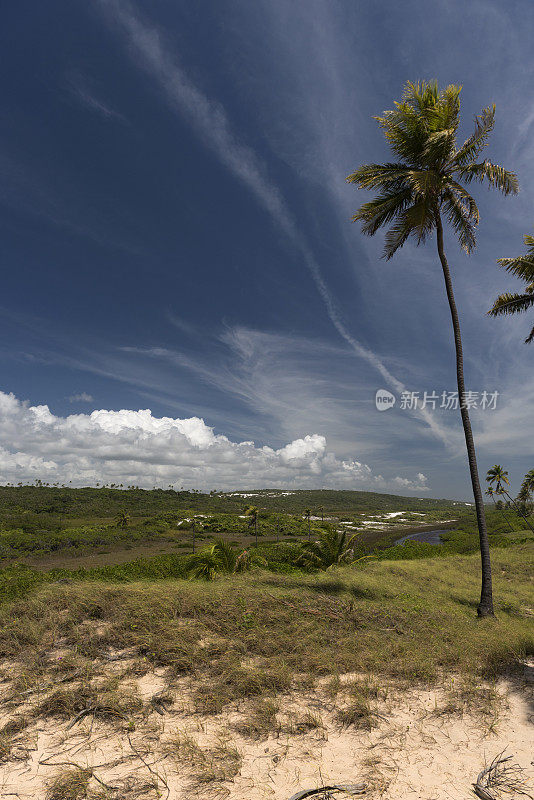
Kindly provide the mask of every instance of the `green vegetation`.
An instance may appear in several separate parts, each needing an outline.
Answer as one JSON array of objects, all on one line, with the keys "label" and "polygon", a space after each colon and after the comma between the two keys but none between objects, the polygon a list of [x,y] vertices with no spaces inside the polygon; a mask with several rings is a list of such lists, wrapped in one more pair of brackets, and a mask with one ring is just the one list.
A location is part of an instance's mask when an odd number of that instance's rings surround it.
[{"label": "green vegetation", "polygon": [[[477,580],[477,554],[436,559],[364,561],[353,567],[337,567],[325,577],[321,573],[284,575],[261,571],[223,576],[208,585],[203,581],[180,580],[113,583],[100,579],[47,582],[33,589],[28,596],[0,606],[0,655],[18,662],[28,684],[40,683],[57,662],[54,655],[55,641],[89,662],[104,658],[111,648],[125,648],[148,668],[165,667],[168,677],[188,675],[196,682],[192,701],[199,712],[214,713],[237,699],[271,697],[289,690],[295,681],[352,672],[377,674],[396,679],[434,681],[445,672],[497,676],[534,651],[531,627],[532,542],[493,550],[498,620],[473,624],[473,582]],[[113,687],[100,688],[101,698],[91,696],[90,704],[125,711]],[[54,692],[48,702],[59,713],[68,708],[73,716],[78,706]]]},{"label": "green vegetation", "polygon": [[[528,248],[527,254],[514,258],[502,258],[497,261],[509,272],[526,283],[523,291],[519,293],[505,293],[499,296],[488,313],[491,317],[525,312],[534,306],[534,236],[524,235],[524,243]],[[531,330],[524,343],[531,343],[534,339],[534,326]]]},{"label": "green vegetation", "polygon": [[[179,772],[186,791],[214,796],[240,773],[244,756],[243,737],[252,746],[269,737],[328,736],[331,728],[368,731],[383,723],[391,693],[419,686],[439,688],[441,700],[432,713],[444,717],[469,711],[487,731],[495,728],[504,701],[494,687],[500,676],[520,675],[524,659],[534,653],[531,625],[533,536],[521,528],[522,519],[511,509],[514,529],[508,530],[498,509],[488,511],[496,596],[496,618],[475,621],[473,591],[479,577],[476,522],[472,508],[463,507],[457,529],[443,532],[440,546],[415,541],[389,546],[418,520],[428,524],[432,513],[402,511],[403,528],[390,527],[385,514],[375,507],[370,515],[353,508],[332,515],[273,512],[257,506],[258,541],[243,514],[197,510],[199,549],[192,553],[190,529],[180,530],[179,523],[194,519],[190,509],[159,510],[153,517],[128,512],[128,524],[122,527],[116,508],[101,508],[95,525],[61,527],[63,536],[87,530],[117,538],[108,545],[125,548],[128,536],[152,535],[168,545],[188,543],[187,549],[100,566],[40,569],[16,560],[0,571],[0,654],[4,684],[3,707],[9,719],[0,732],[0,763],[25,756],[36,727],[74,735],[115,737],[125,751],[152,766],[146,778],[133,772],[110,788],[103,767],[90,768],[68,755],[46,781],[47,800],[96,800],[161,796],[167,780],[157,765],[163,758]],[[34,554],[31,529],[47,512],[34,510],[21,540],[11,539],[12,552]],[[375,539],[352,529],[367,518],[376,521]],[[57,528],[40,528],[40,547],[57,541]],[[159,719],[176,712],[181,727],[159,728]],[[71,549],[98,549],[91,536]],[[229,522],[237,529],[214,534],[208,529]],[[277,532],[280,520],[293,535]]]}]

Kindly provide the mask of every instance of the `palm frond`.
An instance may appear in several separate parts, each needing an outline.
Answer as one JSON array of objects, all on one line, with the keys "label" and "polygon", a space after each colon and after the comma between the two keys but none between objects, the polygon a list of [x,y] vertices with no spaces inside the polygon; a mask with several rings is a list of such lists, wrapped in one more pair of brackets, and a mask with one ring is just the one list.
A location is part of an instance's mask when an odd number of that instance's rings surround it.
[{"label": "palm frond", "polygon": [[362,221],[362,232],[367,235],[374,235],[379,228],[387,224],[396,216],[407,208],[412,199],[412,193],[410,189],[406,189],[400,192],[390,193],[383,193],[379,195],[371,201],[362,205],[358,211],[353,217],[353,221]]},{"label": "palm frond", "polygon": [[493,307],[486,313],[494,317],[504,315],[520,313],[525,311],[534,306],[534,287],[529,293],[505,293],[499,296],[496,300]]},{"label": "palm frond", "polygon": [[433,164],[443,164],[450,160],[455,150],[455,140],[456,128],[450,128],[443,130],[439,130],[429,135],[426,142],[423,152],[424,159]]},{"label": "palm frond", "polygon": [[407,170],[406,164],[398,163],[387,163],[383,164],[372,164],[364,165],[347,177],[347,182],[357,184],[359,188],[370,189],[387,189],[391,191],[402,186]]},{"label": "palm frond", "polygon": [[435,225],[435,219],[429,200],[425,198],[413,204],[401,213],[397,215],[397,222],[390,228],[385,237],[384,252],[384,256],[388,261],[394,254],[406,241],[411,234],[416,238],[418,244],[424,241],[429,233]]},{"label": "palm frond", "polygon": [[439,174],[435,170],[429,169],[424,170],[409,170],[406,174],[406,181],[412,188],[415,196],[414,199],[418,196],[421,198],[426,197],[431,193],[437,197],[441,186],[441,182]]},{"label": "palm frond", "polygon": [[498,259],[498,263],[502,266],[509,272],[517,277],[526,281],[530,281],[534,280],[534,251],[533,253],[515,258],[504,258]]},{"label": "palm frond", "polygon": [[459,149],[455,155],[453,161],[458,167],[462,167],[474,161],[483,149],[487,146],[489,138],[494,126],[495,116],[495,105],[485,107],[481,113],[475,117],[475,131],[463,144]]},{"label": "palm frond", "polygon": [[465,182],[469,184],[474,180],[481,183],[486,181],[493,187],[498,189],[506,195],[511,194],[516,194],[519,190],[518,180],[515,173],[508,171],[499,165],[493,164],[489,159],[483,162],[471,164],[458,168],[457,173]]},{"label": "palm frond", "polygon": [[418,130],[413,119],[412,111],[399,106],[398,110],[382,112],[384,116],[375,118],[378,122],[393,152],[410,166],[418,166],[425,146],[427,135],[424,129]]},{"label": "palm frond", "polygon": [[462,248],[468,253],[472,251],[476,245],[475,227],[473,222],[470,217],[468,209],[462,204],[453,191],[447,191],[444,195],[442,201],[442,208],[446,213],[448,221],[454,230]]},{"label": "palm frond", "polygon": [[462,205],[466,208],[469,218],[474,225],[478,224],[480,219],[480,213],[476,202],[472,196],[463,186],[450,177],[447,182],[449,187]]}]

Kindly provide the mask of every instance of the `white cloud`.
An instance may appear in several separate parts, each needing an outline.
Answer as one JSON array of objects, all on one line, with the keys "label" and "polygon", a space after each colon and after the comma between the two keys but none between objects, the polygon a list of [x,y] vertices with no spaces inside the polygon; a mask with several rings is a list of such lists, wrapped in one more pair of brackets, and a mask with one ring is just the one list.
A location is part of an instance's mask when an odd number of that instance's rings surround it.
[{"label": "white cloud", "polygon": [[68,399],[71,403],[76,402],[84,402],[89,403],[94,401],[93,396],[86,392],[81,392],[70,395]]},{"label": "white cloud", "polygon": [[[10,394],[0,392],[0,483],[38,480],[61,483],[71,481],[75,485],[91,485],[98,481],[139,485],[143,487],[175,485],[190,488],[207,488],[310,487],[386,489],[388,484],[381,475],[375,474],[369,466],[355,460],[341,460],[327,450],[326,437],[316,433],[298,438],[278,450],[268,446],[258,447],[252,441],[234,442],[224,435],[218,434],[200,418],[177,419],[169,417],[155,418],[150,410],[96,410],[89,414],[77,414],[64,417],[54,416],[46,405],[31,406]],[[420,492],[426,488],[426,478],[420,473],[414,481],[394,477],[389,486]]]},{"label": "white cloud", "polygon": [[414,491],[428,491],[427,478],[423,473],[418,473],[415,480],[398,477],[394,478],[393,484],[400,489]]}]

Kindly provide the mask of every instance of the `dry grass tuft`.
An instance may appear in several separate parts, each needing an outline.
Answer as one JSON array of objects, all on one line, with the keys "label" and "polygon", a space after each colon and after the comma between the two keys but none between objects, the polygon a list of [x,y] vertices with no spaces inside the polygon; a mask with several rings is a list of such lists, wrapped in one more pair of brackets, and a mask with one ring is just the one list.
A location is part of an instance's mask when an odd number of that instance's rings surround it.
[{"label": "dry grass tuft", "polygon": [[280,725],[277,719],[277,715],[279,708],[278,703],[271,699],[260,699],[253,703],[247,716],[234,725],[235,730],[242,736],[254,739],[261,739],[266,738],[272,733],[280,729]]},{"label": "dry grass tuft", "polygon": [[289,690],[291,683],[292,676],[289,670],[282,664],[263,669],[257,666],[242,666],[238,663],[222,658],[212,667],[216,675],[215,680],[199,685],[193,694],[193,701],[195,709],[198,713],[209,714],[218,714],[230,702],[263,695],[277,695]]},{"label": "dry grass tuft", "polygon": [[315,730],[316,731],[322,730],[325,727],[320,716],[311,712],[307,712],[303,714],[288,714],[286,723],[282,726],[281,730],[288,735],[303,735]]},{"label": "dry grass tuft", "polygon": [[93,771],[81,768],[74,767],[62,771],[50,781],[46,795],[46,800],[85,800],[88,795],[89,784]]},{"label": "dry grass tuft", "polygon": [[141,710],[143,705],[136,691],[118,686],[117,681],[108,681],[100,686],[84,683],[79,683],[73,686],[62,687],[53,691],[43,698],[34,708],[34,717],[56,717],[67,719],[81,715],[85,712],[89,715],[108,720],[115,718],[125,719],[132,714]]},{"label": "dry grass tuft", "polygon": [[168,744],[168,751],[176,760],[180,766],[185,764],[188,770],[192,788],[199,788],[203,786],[219,784],[232,780],[240,772],[242,761],[241,756],[237,748],[223,738],[214,747],[202,748],[195,739],[188,735],[179,733]]}]

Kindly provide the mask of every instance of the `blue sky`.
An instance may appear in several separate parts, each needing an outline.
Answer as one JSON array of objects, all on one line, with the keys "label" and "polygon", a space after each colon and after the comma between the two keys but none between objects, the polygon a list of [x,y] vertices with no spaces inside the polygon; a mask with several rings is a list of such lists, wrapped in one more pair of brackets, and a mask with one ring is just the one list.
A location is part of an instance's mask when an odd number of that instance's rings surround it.
[{"label": "blue sky", "polygon": [[270,0],[207,2],[102,0],[38,4],[22,0],[8,9],[0,36],[3,56],[0,145],[3,290],[0,302],[0,480],[99,481],[225,489],[269,486],[338,487],[468,499],[469,489],[458,411],[375,410],[375,390],[454,391],[454,357],[448,309],[434,244],[406,247],[387,263],[381,259],[382,238],[365,239],[349,218],[366,198],[344,180],[360,164],[390,157],[373,117],[400,97],[404,81],[425,78],[462,85],[463,135],[469,134],[474,114],[495,101],[498,114],[488,156],[518,173],[522,192],[512,199],[474,187],[482,214],[477,252],[467,258],[449,236],[446,242],[462,320],[468,388],[500,393],[495,411],[473,411],[481,472],[499,460],[517,481],[533,465],[534,347],[522,344],[532,319],[491,320],[484,315],[498,293],[518,285],[495,264],[496,257],[519,254],[534,223],[532,2],[472,2]]}]

